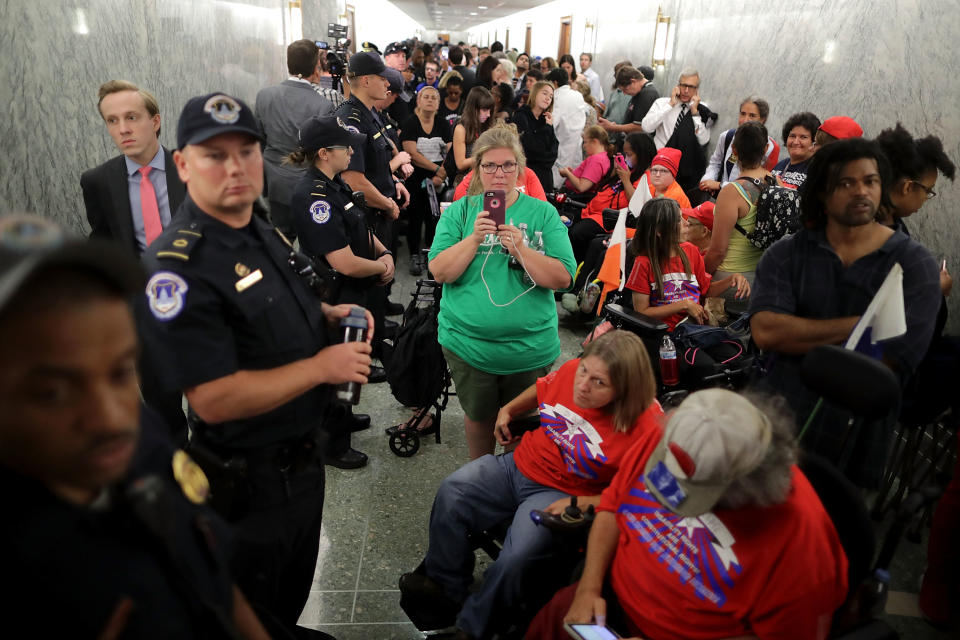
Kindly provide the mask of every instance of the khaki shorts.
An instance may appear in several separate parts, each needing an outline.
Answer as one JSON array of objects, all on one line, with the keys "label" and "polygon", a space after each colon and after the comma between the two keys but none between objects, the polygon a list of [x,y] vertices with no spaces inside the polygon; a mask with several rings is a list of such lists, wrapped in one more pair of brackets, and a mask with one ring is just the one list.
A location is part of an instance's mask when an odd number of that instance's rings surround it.
[{"label": "khaki shorts", "polygon": [[500,408],[536,382],[538,378],[547,375],[551,369],[549,365],[531,370],[507,375],[499,375],[485,372],[470,365],[447,348],[442,348],[456,388],[456,392],[463,410],[467,417],[476,422],[481,422],[495,418]]}]

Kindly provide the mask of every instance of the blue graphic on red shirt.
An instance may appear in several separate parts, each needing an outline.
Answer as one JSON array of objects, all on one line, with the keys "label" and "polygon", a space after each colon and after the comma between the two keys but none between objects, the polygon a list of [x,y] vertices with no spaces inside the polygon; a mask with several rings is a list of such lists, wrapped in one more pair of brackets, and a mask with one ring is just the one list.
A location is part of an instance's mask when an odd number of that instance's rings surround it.
[{"label": "blue graphic on red shirt", "polygon": [[618,514],[624,518],[628,527],[636,533],[636,538],[683,585],[689,586],[698,598],[721,607],[727,602],[726,590],[732,588],[742,569],[732,547],[735,540],[721,521],[712,514],[694,518],[680,516],[662,506],[653,495],[646,490],[642,473],[626,498],[618,507]]},{"label": "blue graphic on red shirt", "polygon": [[[692,274],[688,275],[684,273],[667,273],[663,275],[663,291],[661,295],[657,296],[651,293],[651,298],[656,298],[655,302],[657,306],[663,305],[687,299],[698,301],[700,298],[701,288],[696,276]],[[656,284],[651,281],[651,292],[655,292]]]},{"label": "blue graphic on red shirt", "polygon": [[608,459],[601,447],[602,439],[594,427],[581,416],[560,404],[552,405],[541,403],[540,408],[541,425],[547,435],[559,448],[568,471],[580,477],[594,480],[598,478],[598,471]]}]

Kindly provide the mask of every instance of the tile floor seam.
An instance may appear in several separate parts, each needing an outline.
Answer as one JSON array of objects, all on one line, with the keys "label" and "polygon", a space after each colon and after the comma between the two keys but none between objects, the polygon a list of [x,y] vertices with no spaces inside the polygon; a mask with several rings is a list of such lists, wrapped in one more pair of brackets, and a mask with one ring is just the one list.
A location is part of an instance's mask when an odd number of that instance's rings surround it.
[{"label": "tile floor seam", "polygon": [[[363,533],[361,539],[361,549],[360,556],[355,584],[355,588],[353,591],[353,601],[351,611],[351,624],[355,621],[356,606],[363,563],[367,538],[369,531],[370,523],[372,515],[372,506],[366,515],[365,520]],[[373,488],[376,484],[374,478],[370,485],[370,498],[372,498]],[[367,502],[368,505],[372,504],[372,499]],[[378,475],[377,472],[371,475]]]}]

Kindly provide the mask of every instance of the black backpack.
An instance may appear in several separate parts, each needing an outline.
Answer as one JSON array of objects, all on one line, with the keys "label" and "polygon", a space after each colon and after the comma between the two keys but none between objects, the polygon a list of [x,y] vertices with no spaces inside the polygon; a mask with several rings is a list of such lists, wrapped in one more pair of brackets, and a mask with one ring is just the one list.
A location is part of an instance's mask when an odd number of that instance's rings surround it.
[{"label": "black backpack", "polygon": [[800,230],[800,197],[796,190],[778,185],[771,176],[765,182],[752,178],[741,176],[740,179],[748,180],[761,190],[756,202],[756,224],[754,230],[748,233],[738,223],[734,226],[755,247],[764,250],[783,237]]},{"label": "black backpack", "polygon": [[436,400],[444,384],[447,367],[438,338],[437,310],[432,306],[423,309],[412,305],[406,310],[403,325],[398,331],[386,368],[387,379],[392,393],[396,400],[405,406],[416,407],[428,406]]}]

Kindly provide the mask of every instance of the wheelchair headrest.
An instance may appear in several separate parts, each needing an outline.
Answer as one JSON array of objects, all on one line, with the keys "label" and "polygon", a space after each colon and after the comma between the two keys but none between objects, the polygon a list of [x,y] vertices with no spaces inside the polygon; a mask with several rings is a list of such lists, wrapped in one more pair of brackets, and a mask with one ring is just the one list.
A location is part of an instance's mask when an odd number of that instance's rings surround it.
[{"label": "wheelchair headrest", "polygon": [[809,351],[802,361],[801,377],[805,385],[830,402],[844,408],[863,418],[874,419],[884,417],[898,408],[901,392],[899,381],[891,369],[878,360],[857,352],[848,350],[836,345],[821,345]]}]

